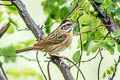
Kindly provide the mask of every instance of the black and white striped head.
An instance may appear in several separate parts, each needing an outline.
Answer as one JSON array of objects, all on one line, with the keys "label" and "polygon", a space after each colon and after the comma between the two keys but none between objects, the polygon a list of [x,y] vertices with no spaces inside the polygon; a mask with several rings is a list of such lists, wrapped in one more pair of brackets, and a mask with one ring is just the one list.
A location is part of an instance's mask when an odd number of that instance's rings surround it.
[{"label": "black and white striped head", "polygon": [[69,20],[65,20],[63,21],[62,22],[59,27],[59,29],[60,29],[66,32],[72,32],[74,28],[74,27],[77,25]]}]

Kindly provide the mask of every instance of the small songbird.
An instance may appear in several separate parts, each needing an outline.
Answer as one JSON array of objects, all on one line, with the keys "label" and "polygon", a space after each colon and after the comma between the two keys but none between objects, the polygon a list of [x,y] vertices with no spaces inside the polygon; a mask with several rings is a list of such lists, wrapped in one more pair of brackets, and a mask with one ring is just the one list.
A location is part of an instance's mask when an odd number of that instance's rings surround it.
[{"label": "small songbird", "polygon": [[17,50],[16,49],[16,53],[18,53],[31,50],[39,50],[47,53],[50,54],[58,53],[58,52],[62,51],[69,46],[72,41],[73,33],[72,34],[74,27],[77,25],[69,20],[65,20],[63,21],[62,22],[57,29],[55,29],[52,33],[45,37],[41,40],[37,41],[39,42],[35,44],[31,47],[23,49]]}]

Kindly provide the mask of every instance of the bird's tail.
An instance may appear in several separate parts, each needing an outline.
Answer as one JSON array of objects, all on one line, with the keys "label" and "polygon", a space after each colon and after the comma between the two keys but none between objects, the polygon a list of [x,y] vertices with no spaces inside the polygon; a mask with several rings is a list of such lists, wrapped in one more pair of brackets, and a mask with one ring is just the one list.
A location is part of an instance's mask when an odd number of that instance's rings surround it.
[{"label": "bird's tail", "polygon": [[33,50],[33,47],[27,47],[29,48],[19,49],[21,50],[16,50],[16,53],[18,53],[26,51]]}]

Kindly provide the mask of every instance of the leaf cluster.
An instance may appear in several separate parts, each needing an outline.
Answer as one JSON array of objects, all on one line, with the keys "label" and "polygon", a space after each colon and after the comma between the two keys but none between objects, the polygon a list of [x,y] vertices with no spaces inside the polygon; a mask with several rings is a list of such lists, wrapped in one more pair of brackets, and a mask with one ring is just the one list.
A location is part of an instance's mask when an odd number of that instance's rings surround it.
[{"label": "leaf cluster", "polygon": [[25,79],[31,76],[31,77],[36,79],[37,80],[43,80],[43,77],[40,75],[42,74],[40,74],[31,68],[27,67],[25,68],[24,68],[20,70],[18,70],[14,68],[10,68],[7,72],[8,77],[11,78],[9,77],[14,77],[16,79],[22,78]]}]

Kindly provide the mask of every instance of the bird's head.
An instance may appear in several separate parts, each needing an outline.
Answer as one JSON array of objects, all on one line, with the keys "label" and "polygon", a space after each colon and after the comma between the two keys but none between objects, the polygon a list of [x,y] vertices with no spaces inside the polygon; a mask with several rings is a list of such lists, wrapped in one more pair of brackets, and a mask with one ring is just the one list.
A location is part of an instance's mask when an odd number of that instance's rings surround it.
[{"label": "bird's head", "polygon": [[63,30],[65,32],[72,32],[74,28],[76,25],[76,24],[69,20],[66,20],[62,21],[61,25],[60,23],[59,29]]}]

